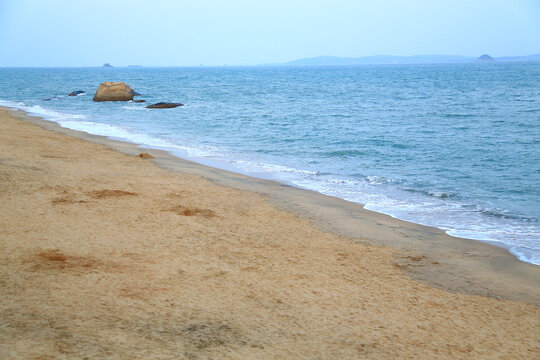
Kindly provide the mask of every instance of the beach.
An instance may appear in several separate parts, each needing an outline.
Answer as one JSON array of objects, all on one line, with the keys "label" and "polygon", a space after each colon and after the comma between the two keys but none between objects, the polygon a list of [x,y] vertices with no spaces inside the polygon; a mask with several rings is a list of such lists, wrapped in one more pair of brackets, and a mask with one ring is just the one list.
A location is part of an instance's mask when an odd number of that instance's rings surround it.
[{"label": "beach", "polygon": [[395,219],[340,199],[265,180],[255,179],[182,160],[163,152],[63,128],[46,121],[4,108],[0,110],[0,262],[0,357],[7,359],[100,358],[261,358],[324,358],[537,359],[540,355],[540,267],[519,261],[504,249],[475,241],[451,237],[440,230]]},{"label": "beach", "polygon": [[[505,249],[523,262],[540,265],[540,154],[536,149],[539,135],[536,85],[533,80],[540,69],[539,63],[518,63],[511,66],[501,63],[487,67],[477,64],[412,65],[360,67],[305,67],[141,68],[117,68],[112,72],[97,68],[0,69],[0,105],[24,111],[67,128],[164,151],[179,158],[259,179],[266,179],[360,204],[367,209],[399,219],[440,229],[452,236],[490,242]],[[121,79],[144,95],[145,102],[94,102],[92,96],[98,84],[109,77]],[[179,85],[182,90],[175,100],[186,104],[173,110],[159,111],[146,108],[147,104],[163,101],[162,95],[174,93]],[[442,88],[431,80],[440,75],[449,88]],[[15,89],[12,84],[23,81],[26,86]],[[87,92],[68,97],[75,89]],[[527,80],[517,83],[511,80],[519,77]],[[314,92],[313,84],[325,85]]]}]

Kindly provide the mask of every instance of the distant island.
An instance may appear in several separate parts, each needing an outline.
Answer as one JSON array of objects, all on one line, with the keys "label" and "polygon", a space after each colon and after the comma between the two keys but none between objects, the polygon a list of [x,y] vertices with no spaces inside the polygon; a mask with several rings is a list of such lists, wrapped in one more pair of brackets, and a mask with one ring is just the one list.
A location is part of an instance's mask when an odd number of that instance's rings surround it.
[{"label": "distant island", "polygon": [[107,68],[111,68],[114,66],[110,65],[112,64],[106,63],[101,67]]},{"label": "distant island", "polygon": [[404,56],[378,55],[354,58],[330,56],[321,56],[290,61],[283,64],[289,66],[319,66],[342,65],[355,65],[378,64],[427,64],[450,63],[463,63],[479,61],[540,61],[540,54],[529,55],[525,56],[505,57],[494,58],[489,55],[485,54],[478,57],[471,57],[455,55],[424,55]]},{"label": "distant island", "polygon": [[494,61],[494,58],[487,54],[484,54],[477,58],[477,61],[481,61],[485,62],[490,61]]}]

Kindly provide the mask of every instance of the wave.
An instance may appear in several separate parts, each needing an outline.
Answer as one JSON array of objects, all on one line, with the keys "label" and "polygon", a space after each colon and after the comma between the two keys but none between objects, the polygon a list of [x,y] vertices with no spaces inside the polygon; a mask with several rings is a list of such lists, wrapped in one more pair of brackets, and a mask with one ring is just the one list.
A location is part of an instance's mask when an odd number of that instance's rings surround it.
[{"label": "wave", "polygon": [[71,129],[85,132],[96,135],[106,136],[111,138],[154,147],[174,147],[174,144],[168,141],[155,137],[131,131],[127,128],[110,124],[84,121],[68,121],[63,120],[58,122],[61,126]]},{"label": "wave", "polygon": [[19,109],[18,108],[27,106],[25,103],[21,102],[17,102],[6,100],[1,100],[0,98],[0,106]]},{"label": "wave", "polygon": [[59,112],[44,108],[38,105],[33,105],[24,110],[32,115],[36,115],[41,116],[47,119],[51,119],[55,121],[65,119],[83,119],[87,117],[85,115],[65,113],[63,112]]},{"label": "wave", "polygon": [[394,182],[392,179],[381,176],[368,176],[364,178],[370,183],[373,184],[389,184]]},{"label": "wave", "polygon": [[413,193],[418,193],[423,194],[427,196],[438,198],[443,200],[450,199],[454,199],[461,198],[461,195],[457,193],[453,192],[435,191],[422,189],[408,188],[404,188],[405,191]]},{"label": "wave", "polygon": [[134,131],[126,127],[103,123],[84,121],[77,121],[63,120],[58,122],[59,125],[71,129],[85,132],[96,135],[104,136],[109,138],[137,144],[145,147],[161,149],[168,151],[180,157],[198,158],[202,158],[214,156],[220,153],[218,149],[210,146],[198,146],[182,145],[160,137]]},{"label": "wave", "polygon": [[302,177],[309,176],[320,176],[321,173],[317,171],[304,170],[288,166],[278,164],[261,162],[260,161],[240,160],[228,160],[228,162],[234,166],[238,167],[242,172],[249,173],[263,173],[272,174],[277,176],[286,174],[291,175],[297,175]]},{"label": "wave", "polygon": [[327,156],[328,157],[335,157],[340,158],[358,156],[365,155],[366,153],[365,151],[357,150],[335,150],[337,151],[332,151],[323,153],[323,155]]},{"label": "wave", "polygon": [[477,115],[473,114],[463,114],[451,113],[447,113],[445,114],[441,114],[442,117],[447,118],[467,118],[474,117]]},{"label": "wave", "polygon": [[149,111],[149,110],[145,108],[147,107],[135,106],[122,106],[123,109],[130,110],[145,111]]},{"label": "wave", "polygon": [[532,249],[524,247],[511,247],[509,250],[510,253],[517,257],[520,261],[529,263],[537,265],[540,265],[540,255],[537,250]]},{"label": "wave", "polygon": [[87,117],[85,115],[68,113],[55,111],[47,108],[42,107],[39,105],[28,105],[22,102],[16,102],[4,100],[0,100],[0,106],[18,109],[26,112],[31,115],[36,115],[55,122],[66,119],[83,119]]}]

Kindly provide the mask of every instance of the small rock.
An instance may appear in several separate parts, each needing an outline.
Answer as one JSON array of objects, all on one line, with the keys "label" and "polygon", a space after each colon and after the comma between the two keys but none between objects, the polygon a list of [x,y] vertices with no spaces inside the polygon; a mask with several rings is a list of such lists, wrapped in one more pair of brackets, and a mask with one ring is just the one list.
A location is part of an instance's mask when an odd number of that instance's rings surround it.
[{"label": "small rock", "polygon": [[157,108],[175,108],[181,106],[183,106],[183,104],[179,103],[170,103],[160,102],[147,106],[146,108],[152,109]]},{"label": "small rock", "polygon": [[133,100],[134,103],[142,103],[147,101],[140,99],[138,100]]},{"label": "small rock", "polygon": [[82,95],[87,93],[84,91],[75,91],[71,92],[68,96],[77,96]]}]

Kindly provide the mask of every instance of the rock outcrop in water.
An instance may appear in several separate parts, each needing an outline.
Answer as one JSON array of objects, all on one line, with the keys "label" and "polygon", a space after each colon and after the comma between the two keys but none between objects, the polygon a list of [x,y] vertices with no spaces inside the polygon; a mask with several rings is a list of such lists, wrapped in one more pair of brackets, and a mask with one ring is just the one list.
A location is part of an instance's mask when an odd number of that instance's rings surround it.
[{"label": "rock outcrop in water", "polygon": [[133,89],[123,82],[102,82],[99,86],[94,96],[93,100],[97,102],[108,101],[128,101],[133,100],[134,96],[139,95]]},{"label": "rock outcrop in water", "polygon": [[147,108],[153,109],[158,108],[175,108],[179,106],[183,106],[183,104],[179,103],[172,103],[158,102],[160,103],[153,104],[146,107]]},{"label": "rock outcrop in water", "polygon": [[69,94],[68,96],[77,96],[82,95],[87,93],[84,91],[77,90],[79,91],[74,91]]},{"label": "rock outcrop in water", "polygon": [[494,61],[494,58],[487,54],[485,54],[481,55],[481,56],[477,58],[477,61],[485,62]]}]

